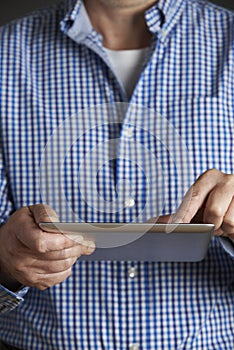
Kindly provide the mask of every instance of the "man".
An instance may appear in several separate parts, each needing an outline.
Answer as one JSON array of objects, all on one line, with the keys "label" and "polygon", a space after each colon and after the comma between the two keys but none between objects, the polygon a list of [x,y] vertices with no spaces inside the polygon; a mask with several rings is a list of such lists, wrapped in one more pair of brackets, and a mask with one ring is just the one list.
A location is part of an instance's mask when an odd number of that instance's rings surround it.
[{"label": "man", "polygon": [[[1,274],[0,311],[0,337],[7,348],[32,349],[224,349],[233,350],[233,275],[234,200],[233,115],[233,13],[204,2],[189,0],[138,0],[79,0],[69,1],[10,24],[1,29],[0,69],[1,75],[0,105],[1,117],[1,197],[0,262]],[[82,255],[90,254],[94,249],[92,242],[74,242],[64,235],[44,232],[37,226],[40,222],[67,219],[62,206],[61,213],[41,204],[49,203],[59,184],[50,177],[45,191],[40,180],[40,168],[51,141],[59,128],[74,115],[71,130],[79,135],[79,143],[71,146],[64,162],[65,173],[64,188],[75,213],[84,221],[119,222],[147,220],[154,216],[175,214],[172,219],[176,222],[200,221],[215,224],[217,234],[225,237],[213,239],[206,259],[199,263],[105,262],[91,262],[79,260]],[[96,175],[99,191],[107,204],[103,211],[95,195],[91,206],[80,194],[76,187],[77,169],[83,162],[87,162],[89,170],[79,177],[88,197],[89,186],[95,186],[92,178]],[[168,150],[157,136],[164,128],[158,129],[158,123],[172,129],[181,139],[189,157],[189,163],[177,157],[178,141]],[[89,155],[100,145],[107,151],[113,138],[121,156],[111,156],[109,165],[93,170],[94,158]],[[108,113],[89,113],[93,106],[115,106],[121,103],[126,107],[124,116],[111,120]],[[125,204],[119,211],[106,209],[113,200],[118,177],[127,180],[123,185],[120,181],[119,194]],[[163,175],[152,166],[148,148],[159,157]],[[178,174],[168,152],[174,156],[177,168],[181,162],[182,175]],[[161,187],[163,200],[157,205],[157,197]],[[147,189],[147,180],[152,178],[151,187]],[[139,112],[145,107],[145,113],[136,113],[136,105]],[[51,188],[53,193],[43,200]],[[181,194],[185,192],[190,188],[182,201]],[[136,165],[135,154],[141,166]],[[55,194],[55,207],[59,203]],[[124,191],[132,184],[131,191]],[[160,220],[169,220],[167,215]]]}]

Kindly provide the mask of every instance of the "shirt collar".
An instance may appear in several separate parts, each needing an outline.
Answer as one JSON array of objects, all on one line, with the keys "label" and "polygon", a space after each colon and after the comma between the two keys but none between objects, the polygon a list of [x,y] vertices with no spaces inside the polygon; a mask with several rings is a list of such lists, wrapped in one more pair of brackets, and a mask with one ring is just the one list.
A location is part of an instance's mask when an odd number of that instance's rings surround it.
[{"label": "shirt collar", "polygon": [[159,0],[156,4],[147,10],[146,15],[146,21],[148,25],[150,31],[154,34],[158,34],[158,38],[162,41],[165,41],[171,31],[171,30],[178,21],[181,15],[185,5],[186,0]]},{"label": "shirt collar", "polygon": [[165,20],[160,33],[160,37],[161,41],[166,41],[173,28],[178,22],[184,10],[186,2],[186,0],[159,0],[158,6],[160,10],[161,10],[165,17]]},{"label": "shirt collar", "polygon": [[90,21],[86,10],[82,0],[77,0],[74,6],[74,1],[70,0],[70,9],[67,13],[64,19],[62,20],[60,24],[61,28],[62,31],[66,34],[72,39],[78,43],[80,43],[84,41],[90,34],[93,30],[92,26]]},{"label": "shirt collar", "polygon": [[[147,10],[145,14],[146,22],[148,26],[150,31],[154,34],[158,34],[159,39],[163,41],[167,36],[175,24],[178,20],[184,7],[186,0],[159,0],[157,3]],[[70,38],[79,43],[84,42],[87,37],[91,35],[101,38],[94,30],[88,16],[84,5],[82,0],[71,0],[67,2],[68,11],[65,17],[61,23],[61,28],[63,32],[67,34]]]}]

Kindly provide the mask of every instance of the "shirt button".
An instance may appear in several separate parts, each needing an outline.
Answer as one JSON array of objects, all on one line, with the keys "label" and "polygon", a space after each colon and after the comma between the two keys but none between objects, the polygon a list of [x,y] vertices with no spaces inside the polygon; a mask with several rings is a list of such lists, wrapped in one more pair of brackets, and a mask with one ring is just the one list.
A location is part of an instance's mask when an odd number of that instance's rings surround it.
[{"label": "shirt button", "polygon": [[130,350],[140,350],[140,348],[138,344],[133,344],[130,346]]},{"label": "shirt button", "polygon": [[128,271],[128,274],[129,278],[133,279],[134,277],[135,279],[136,273],[136,268],[134,267],[130,267]]},{"label": "shirt button", "polygon": [[130,138],[133,137],[134,132],[133,128],[130,127],[126,129],[124,133],[126,137]]},{"label": "shirt button", "polygon": [[135,200],[132,198],[128,198],[125,202],[125,207],[126,207],[130,208],[135,206]]},{"label": "shirt button", "polygon": [[161,32],[161,36],[162,38],[166,37],[167,33],[166,30],[162,29]]},{"label": "shirt button", "polygon": [[110,89],[106,89],[106,96],[109,97],[111,96],[111,92]]}]

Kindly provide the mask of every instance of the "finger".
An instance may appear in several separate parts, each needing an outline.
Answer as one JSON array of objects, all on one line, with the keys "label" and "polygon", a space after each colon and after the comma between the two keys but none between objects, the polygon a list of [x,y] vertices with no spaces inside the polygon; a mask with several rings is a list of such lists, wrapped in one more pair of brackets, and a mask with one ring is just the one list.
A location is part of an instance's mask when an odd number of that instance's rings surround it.
[{"label": "finger", "polygon": [[53,266],[60,263],[61,261],[61,266],[65,263],[69,263],[69,261],[73,262],[72,264],[79,258],[83,255],[88,255],[92,254],[95,250],[95,243],[92,241],[85,241],[81,244],[79,244],[74,247],[66,249],[61,251],[57,251],[51,252],[44,254],[41,255],[41,261],[46,261],[46,263],[42,266],[46,266],[47,263],[52,263],[54,264],[50,266]]},{"label": "finger", "polygon": [[[48,233],[40,229],[33,216],[32,211],[29,207],[24,207],[14,214],[13,214],[11,219],[11,224],[9,230],[14,232],[18,240],[24,245],[35,252],[42,253],[49,251],[59,250],[68,248],[78,244],[61,233]],[[37,221],[40,216],[40,208],[38,212],[34,207],[41,207],[39,204],[33,207],[34,212],[37,212]],[[17,220],[17,228],[15,223]],[[82,237],[79,238],[82,240]],[[46,206],[42,206],[43,208]],[[45,209],[41,209],[42,211]]]},{"label": "finger", "polygon": [[86,255],[95,251],[95,243],[92,241],[85,241],[81,244],[75,244],[75,246],[66,249],[37,254],[35,257],[35,255],[31,255],[31,257],[35,259],[52,261],[55,260],[55,261],[64,260],[71,258],[78,258],[85,253]]},{"label": "finger", "polygon": [[[22,283],[23,278],[30,282],[29,274],[31,278],[37,274],[53,274],[62,272],[70,269],[81,255],[90,255],[94,250],[94,243],[87,241],[85,246],[80,245],[77,251],[77,255],[75,257],[71,257],[60,260],[50,260],[40,259],[37,257],[31,257],[30,255],[24,254],[24,251],[21,251],[21,254],[17,254],[17,256],[12,257],[11,263],[14,267],[13,268],[13,272],[14,278]],[[58,252],[53,252],[54,255]]]},{"label": "finger", "polygon": [[55,273],[51,273],[45,274],[46,273],[41,273],[35,274],[37,273],[29,272],[26,277],[25,275],[24,277],[20,276],[18,280],[24,285],[26,286],[38,288],[38,289],[43,290],[58,284],[62,282],[71,275],[71,268],[68,269],[68,270],[60,272]]},{"label": "finger", "polygon": [[[60,231],[56,231],[58,232],[54,231],[48,234],[48,231],[45,237],[46,237],[47,243],[47,249],[48,251],[52,250],[57,250],[71,247],[78,243],[80,243],[83,241],[83,237],[81,235],[77,235],[76,238],[76,242],[63,234],[62,236]],[[59,219],[56,213],[50,206],[43,204],[39,204],[37,205],[29,206],[29,209],[37,225],[42,222],[59,222]],[[54,238],[52,234],[53,232],[58,235]],[[53,249],[53,245],[55,245],[54,249]]]},{"label": "finger", "polygon": [[82,243],[82,249],[83,247],[82,254],[85,255],[89,255],[93,254],[96,248],[95,243],[92,241],[85,241],[83,242]]},{"label": "finger", "polygon": [[224,231],[220,228],[216,230],[215,229],[214,234],[216,236],[225,236],[225,235]]},{"label": "finger", "polygon": [[[49,274],[61,272],[65,271],[72,267],[77,260],[77,256],[76,258],[69,258],[62,260],[57,260],[59,261],[53,260],[54,261],[41,260],[37,260],[31,261],[30,266],[25,267],[31,269],[34,273],[43,274]],[[80,249],[81,254],[82,253],[82,249]]]},{"label": "finger", "polygon": [[189,190],[186,194],[174,217],[173,222],[189,223],[198,211],[202,206],[211,190],[214,188],[219,178],[221,178],[223,174],[217,170],[213,169],[207,171],[200,176],[197,180],[194,185],[191,186]]},{"label": "finger", "polygon": [[207,199],[203,215],[203,222],[215,224],[215,229],[217,230],[222,226],[224,217],[229,207],[232,200],[233,195],[233,191],[228,191],[225,183],[216,186],[210,193]]},{"label": "finger", "polygon": [[231,202],[227,210],[223,219],[223,222],[221,227],[223,231],[229,235],[234,234],[234,198],[232,198]]},{"label": "finger", "polygon": [[[77,244],[73,246],[72,247],[60,250],[45,252],[47,253],[41,253],[36,255],[32,255],[32,257],[37,258],[41,260],[46,260],[51,261],[56,260],[54,261],[60,260],[64,260],[70,258],[77,258],[81,256],[84,248],[84,247],[81,246],[83,245]],[[87,248],[86,245],[85,248]]]},{"label": "finger", "polygon": [[25,246],[31,250],[35,253],[45,253],[51,251],[61,250],[72,247],[79,244],[68,238],[64,235],[59,233],[57,234],[49,233],[45,232],[38,228],[35,224],[25,221],[23,226],[17,230],[16,234],[16,238]]},{"label": "finger", "polygon": [[229,238],[234,241],[234,233],[229,233],[229,234],[225,232],[220,228],[219,229],[214,231],[214,235],[216,236],[220,236]]}]

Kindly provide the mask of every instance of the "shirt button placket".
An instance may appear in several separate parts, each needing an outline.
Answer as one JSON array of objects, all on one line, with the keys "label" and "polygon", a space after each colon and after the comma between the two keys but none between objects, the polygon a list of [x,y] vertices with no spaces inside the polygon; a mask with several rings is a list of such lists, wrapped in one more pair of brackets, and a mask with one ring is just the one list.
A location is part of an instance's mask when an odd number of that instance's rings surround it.
[{"label": "shirt button placket", "polygon": [[[131,126],[127,127],[126,127],[124,131],[124,135],[127,139],[131,139],[134,135],[134,128]],[[135,206],[135,202],[134,198],[130,198],[132,197],[128,198],[127,198],[125,202],[125,207],[128,208],[133,208]]]},{"label": "shirt button placket", "polygon": [[124,133],[124,135],[128,138],[132,138],[134,134],[134,131],[132,127],[128,127],[128,129],[127,127]]}]

